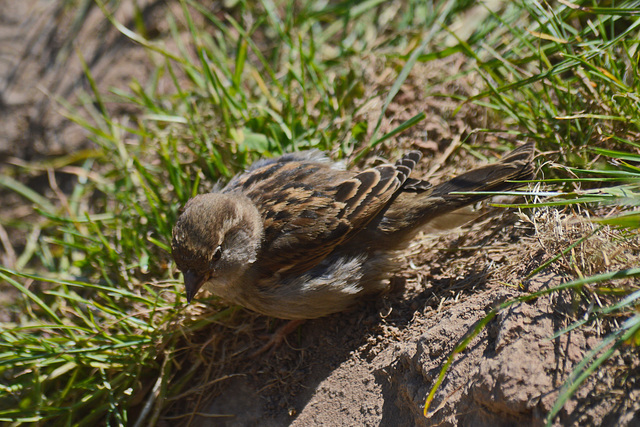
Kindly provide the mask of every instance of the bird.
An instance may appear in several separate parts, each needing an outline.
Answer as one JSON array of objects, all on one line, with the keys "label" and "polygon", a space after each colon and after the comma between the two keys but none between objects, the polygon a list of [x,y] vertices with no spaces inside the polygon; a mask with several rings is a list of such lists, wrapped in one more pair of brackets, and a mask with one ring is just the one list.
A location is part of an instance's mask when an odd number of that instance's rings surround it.
[{"label": "bird", "polygon": [[420,151],[409,151],[394,164],[383,164],[363,170],[347,170],[341,163],[333,162],[320,150],[303,151],[260,160],[233,178],[222,189],[193,197],[186,203],[173,228],[171,250],[178,269],[182,272],[188,303],[202,287],[226,301],[271,317],[293,320],[313,319],[348,310],[365,296],[382,293],[389,288],[389,280],[398,269],[397,256],[412,240],[417,233],[436,221],[442,221],[461,209],[489,197],[485,192],[502,192],[515,189],[534,176],[533,156],[535,148],[533,143],[525,143],[496,162],[478,167],[435,186],[424,180],[410,176],[421,158]]}]

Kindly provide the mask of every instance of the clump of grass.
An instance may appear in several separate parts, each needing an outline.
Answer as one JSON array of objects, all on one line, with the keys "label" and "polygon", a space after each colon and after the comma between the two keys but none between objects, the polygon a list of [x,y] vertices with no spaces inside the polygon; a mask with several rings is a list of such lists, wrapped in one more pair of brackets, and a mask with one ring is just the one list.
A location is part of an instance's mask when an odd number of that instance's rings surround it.
[{"label": "clump of grass", "polygon": [[[230,310],[200,312],[198,307],[187,310],[169,248],[171,229],[180,208],[192,195],[210,189],[213,181],[226,179],[258,158],[312,147],[332,152],[337,158],[352,153],[367,135],[366,123],[354,121],[355,113],[364,102],[361,78],[363,57],[376,47],[369,28],[392,29],[394,33],[413,24],[409,14],[417,11],[431,22],[443,22],[456,11],[452,1],[445,10],[431,10],[412,2],[401,9],[375,1],[334,5],[262,3],[252,6],[242,2],[212,11],[200,2],[182,1],[180,14],[167,14],[174,50],[143,38],[142,19],[135,19],[137,34],[115,20],[105,4],[98,2],[108,20],[124,35],[160,56],[159,65],[148,82],[131,81],[128,92],[121,88],[101,94],[88,66],[83,62],[91,93],[80,97],[81,109],[59,98],[62,113],[86,130],[96,148],[51,161],[17,164],[0,183],[32,203],[41,220],[35,225],[16,224],[29,229],[27,244],[13,265],[0,267],[0,280],[19,291],[11,320],[3,324],[0,333],[0,420],[7,422],[86,425],[101,422],[111,425],[154,425],[189,385],[194,386],[199,364],[190,364],[185,337],[229,315]],[[21,174],[47,172],[52,200],[20,183]],[[120,103],[135,107],[136,113],[126,116],[112,114],[110,106]],[[396,134],[398,129],[376,137],[370,148]],[[57,181],[62,177],[73,186],[70,192],[61,191]],[[401,126],[400,130],[418,121],[419,117]]]},{"label": "clump of grass", "polygon": [[[605,238],[602,226],[595,225],[571,238],[571,244],[556,248],[556,253],[532,273],[527,279],[550,266],[565,265],[568,281],[563,285],[506,301],[490,312],[460,341],[444,365],[427,398],[425,416],[451,362],[500,310],[514,304],[532,300],[546,294],[572,289],[580,300],[598,305],[586,317],[557,334],[603,319],[628,318],[621,324],[616,323],[598,347],[592,350],[570,375],[547,419],[549,426],[582,382],[627,343],[636,342],[640,331],[640,319],[637,315],[638,289],[633,279],[639,276],[636,256],[626,254],[613,263],[598,256],[605,247],[634,245],[640,226],[636,209],[640,200],[640,171],[637,139],[640,131],[637,100],[640,92],[640,75],[637,64],[637,38],[640,22],[632,17],[638,13],[635,2],[626,2],[618,7],[593,7],[587,2],[561,2],[553,7],[539,2],[511,3],[498,13],[491,11],[491,17],[476,34],[465,40],[458,38],[460,49],[473,60],[473,67],[485,81],[487,89],[463,101],[479,103],[494,111],[501,119],[503,128],[488,130],[536,140],[538,148],[547,154],[550,165],[542,170],[546,178],[538,181],[561,191],[544,193],[546,200],[517,205],[522,208],[541,208],[568,209],[574,205],[581,205],[583,212],[604,205],[612,206],[606,218],[595,218],[593,222],[624,229]],[[617,296],[600,301],[601,294]],[[543,193],[533,192],[529,196],[538,197]],[[568,256],[571,260],[568,265],[562,263]]]}]

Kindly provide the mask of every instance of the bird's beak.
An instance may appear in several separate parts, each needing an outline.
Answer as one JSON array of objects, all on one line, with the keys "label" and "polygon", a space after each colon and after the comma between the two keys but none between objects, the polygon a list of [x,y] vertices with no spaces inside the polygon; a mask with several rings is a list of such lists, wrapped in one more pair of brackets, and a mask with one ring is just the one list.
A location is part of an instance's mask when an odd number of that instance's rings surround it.
[{"label": "bird's beak", "polygon": [[205,277],[198,274],[191,270],[187,270],[183,272],[186,294],[187,300],[189,304],[194,297],[205,281]]}]

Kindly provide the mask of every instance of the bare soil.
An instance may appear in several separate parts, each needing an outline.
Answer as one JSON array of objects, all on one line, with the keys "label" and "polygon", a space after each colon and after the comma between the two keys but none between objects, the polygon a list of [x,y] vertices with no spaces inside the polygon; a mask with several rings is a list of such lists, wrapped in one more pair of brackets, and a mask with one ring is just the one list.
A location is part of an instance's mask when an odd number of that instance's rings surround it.
[{"label": "bare soil", "polygon": [[[193,425],[230,426],[259,425],[425,425],[503,426],[522,425],[542,425],[568,375],[590,350],[598,346],[607,325],[596,325],[551,339],[553,335],[581,315],[570,291],[543,297],[529,303],[518,304],[500,313],[455,360],[435,398],[428,417],[423,416],[424,401],[446,358],[461,338],[498,303],[526,292],[517,288],[518,278],[527,275],[546,255],[529,224],[518,221],[513,213],[501,213],[467,228],[436,237],[428,236],[418,239],[402,260],[407,268],[394,280],[395,290],[375,300],[365,301],[353,311],[306,322],[284,347],[257,359],[246,356],[265,342],[255,338],[278,327],[261,326],[268,320],[240,311],[234,319],[212,334],[225,337],[201,348],[204,358],[214,366],[211,379],[227,376],[231,364],[234,376],[223,379],[199,405],[204,415],[195,417]],[[554,425],[637,425],[639,418],[638,360],[633,351],[618,356],[591,378],[565,406]],[[527,291],[537,291],[566,281],[562,272],[550,270],[525,283]]]},{"label": "bare soil", "polygon": [[[250,356],[282,322],[255,315],[241,309],[206,331],[185,338],[186,371],[196,366],[198,370],[191,392],[169,403],[159,425],[229,426],[336,425],[446,425],[487,426],[541,425],[569,373],[600,340],[612,325],[598,324],[552,338],[554,334],[584,314],[586,308],[570,291],[543,297],[530,303],[518,304],[500,313],[454,362],[437,394],[428,417],[422,415],[425,399],[451,349],[488,311],[506,299],[559,284],[574,277],[561,266],[549,269],[522,284],[522,278],[554,254],[550,241],[566,246],[581,236],[580,230],[559,240],[549,230],[570,229],[579,218],[550,214],[531,220],[511,210],[492,210],[466,227],[435,236],[423,235],[399,259],[404,269],[393,280],[392,291],[344,313],[306,322],[276,350],[258,357]],[[124,89],[132,77],[144,82],[152,66],[152,58],[105,23],[99,10],[88,10],[86,18],[91,24],[78,29],[70,24],[72,13],[53,14],[52,2],[40,0],[4,0],[0,22],[1,52],[7,60],[0,62],[0,156],[7,162],[67,154],[89,145],[83,132],[60,116],[48,93],[74,101],[77,88],[87,88],[74,48],[82,52],[102,91],[114,85]],[[465,59],[456,56],[438,64],[418,65],[382,122],[387,129],[423,110],[429,118],[377,152],[385,157],[412,146],[428,154],[420,172],[435,182],[478,163],[477,159],[455,150],[460,140],[476,127],[484,127],[489,118],[478,107],[466,106],[453,118],[452,113],[457,104],[442,98],[426,98],[424,91],[444,68],[450,75]],[[617,355],[583,385],[564,407],[556,425],[640,425],[640,366],[633,348]],[[373,62],[368,71],[368,91],[383,93],[393,80],[382,61]],[[139,2],[150,27],[160,36],[165,30],[163,2]],[[442,93],[471,94],[477,83],[471,77],[438,88]],[[15,200],[0,211],[3,219],[29,215],[23,202]],[[374,124],[382,103],[374,100],[360,112]],[[217,307],[196,304],[188,308],[190,318],[202,317]],[[476,134],[468,142],[492,146],[496,141],[496,135]],[[131,23],[132,10],[123,7],[120,22]],[[632,263],[638,261],[638,247],[626,249]],[[11,263],[10,249],[4,243],[3,263]]]}]

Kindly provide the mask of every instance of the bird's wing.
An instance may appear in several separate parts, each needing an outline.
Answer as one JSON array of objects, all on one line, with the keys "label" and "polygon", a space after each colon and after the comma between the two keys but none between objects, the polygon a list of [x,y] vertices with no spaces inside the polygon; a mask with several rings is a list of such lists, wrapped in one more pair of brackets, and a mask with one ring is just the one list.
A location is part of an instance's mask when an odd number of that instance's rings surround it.
[{"label": "bird's wing", "polygon": [[355,173],[333,168],[327,163],[301,160],[288,157],[273,160],[253,168],[231,181],[223,192],[240,191],[254,201],[264,218],[264,239],[258,262],[266,274],[292,274],[304,272],[318,264],[339,245],[349,239],[374,218],[390,201],[407,180],[409,175],[421,156],[419,152],[411,151],[394,165],[386,164]]}]

